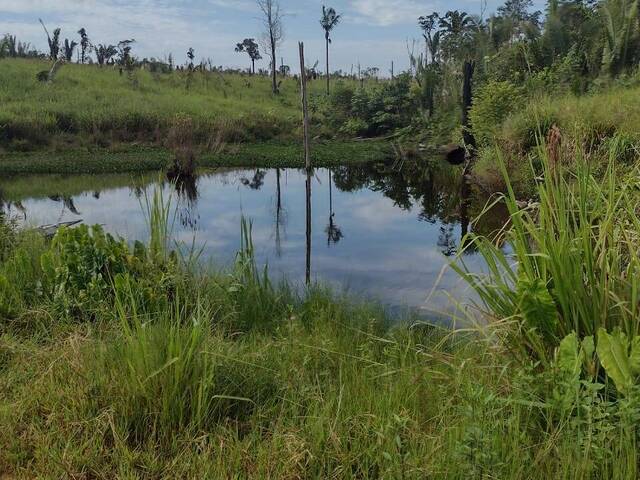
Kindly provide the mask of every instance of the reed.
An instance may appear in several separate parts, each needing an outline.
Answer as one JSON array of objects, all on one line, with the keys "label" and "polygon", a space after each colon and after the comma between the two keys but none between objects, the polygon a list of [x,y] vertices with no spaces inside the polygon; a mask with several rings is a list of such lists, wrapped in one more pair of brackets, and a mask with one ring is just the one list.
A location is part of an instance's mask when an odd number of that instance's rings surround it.
[{"label": "reed", "polygon": [[518,349],[517,356],[533,355],[548,364],[561,339],[575,331],[580,338],[593,335],[601,328],[612,330],[619,327],[630,337],[638,336],[638,303],[640,258],[636,247],[640,230],[637,168],[627,173],[618,166],[616,145],[612,144],[608,157],[604,173],[596,175],[588,158],[578,149],[571,160],[552,161],[544,144],[539,150],[542,166],[535,192],[535,202],[521,209],[502,161],[501,166],[508,190],[502,198],[510,211],[510,225],[503,233],[503,243],[509,247],[501,248],[487,238],[472,236],[471,240],[488,264],[488,275],[474,275],[461,264],[454,266],[480,296],[484,310],[492,319],[510,323],[505,343],[509,349]]}]

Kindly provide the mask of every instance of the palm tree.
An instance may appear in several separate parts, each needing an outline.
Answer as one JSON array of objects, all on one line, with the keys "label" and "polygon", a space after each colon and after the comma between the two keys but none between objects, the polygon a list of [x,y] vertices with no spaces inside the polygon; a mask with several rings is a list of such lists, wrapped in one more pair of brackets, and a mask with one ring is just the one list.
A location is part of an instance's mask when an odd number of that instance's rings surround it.
[{"label": "palm tree", "polygon": [[112,45],[99,44],[95,49],[97,61],[100,66],[106,64],[116,55],[118,51],[116,47]]},{"label": "palm tree", "polygon": [[446,41],[450,55],[455,56],[461,53],[462,48],[468,39],[471,31],[475,24],[474,20],[465,12],[455,11],[448,11],[445,16],[440,18],[439,23]]},{"label": "palm tree", "polygon": [[339,22],[342,16],[337,14],[334,8],[327,8],[323,5],[320,23],[325,32],[326,50],[326,68],[327,96],[330,92],[330,82],[329,59],[329,45],[331,42],[330,33]]},{"label": "palm tree", "polygon": [[632,45],[640,40],[640,32],[637,21],[639,8],[637,0],[630,1],[626,0],[608,0],[602,4],[602,10],[605,26],[604,30],[603,67],[608,74],[615,75],[625,68],[629,66],[631,56],[630,52]]},{"label": "palm tree", "polygon": [[73,58],[73,54],[74,50],[77,45],[77,42],[73,41],[69,41],[68,39],[65,39],[64,44],[64,57],[67,62],[71,62]]},{"label": "palm tree", "polygon": [[81,53],[81,63],[84,64],[85,62],[87,53],[91,50],[91,44],[85,28],[83,27],[77,32],[80,36],[81,40],[80,39]]},{"label": "palm tree", "polygon": [[420,26],[424,33],[423,34],[426,44],[427,50],[426,52],[427,56],[425,61],[428,62],[429,56],[432,63],[437,63],[437,59],[440,41],[440,31],[438,31],[439,25],[438,21],[439,17],[438,13],[433,12],[431,15],[419,17],[418,21]]}]

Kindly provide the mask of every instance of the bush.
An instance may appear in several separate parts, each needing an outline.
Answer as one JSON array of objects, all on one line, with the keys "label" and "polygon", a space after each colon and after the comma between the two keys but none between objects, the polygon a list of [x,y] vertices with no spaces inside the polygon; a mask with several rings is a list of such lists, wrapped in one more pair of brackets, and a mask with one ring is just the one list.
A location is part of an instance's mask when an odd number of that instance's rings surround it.
[{"label": "bush", "polygon": [[372,88],[355,88],[345,85],[337,85],[327,104],[318,105],[327,121],[342,133],[351,136],[376,136],[386,134],[396,129],[410,125],[413,117],[417,111],[417,107],[412,90],[412,80],[408,74],[398,76],[394,81],[387,82]]},{"label": "bush", "polygon": [[476,139],[483,145],[487,145],[493,140],[504,120],[509,114],[517,110],[523,103],[525,98],[522,89],[507,81],[492,81],[479,88],[474,98],[474,102],[470,114],[471,122]]}]

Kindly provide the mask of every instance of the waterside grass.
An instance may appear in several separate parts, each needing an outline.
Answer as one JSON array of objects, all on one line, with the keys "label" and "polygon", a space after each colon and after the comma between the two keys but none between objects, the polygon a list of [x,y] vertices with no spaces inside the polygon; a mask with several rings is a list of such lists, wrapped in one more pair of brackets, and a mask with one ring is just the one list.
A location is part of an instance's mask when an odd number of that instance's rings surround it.
[{"label": "waterside grass", "polygon": [[[96,174],[134,172],[141,172],[167,169],[174,157],[174,153],[167,149],[156,147],[129,145],[107,149],[74,149],[57,152],[43,152],[13,153],[0,155],[0,174],[7,175],[40,174]],[[196,163],[199,168],[217,167],[304,168],[302,148],[299,144],[291,142],[267,142],[258,144],[254,143],[227,145],[218,152],[205,152],[197,156]],[[337,166],[387,160],[392,153],[391,147],[383,141],[325,141],[315,143],[313,149],[313,165],[319,167]]]},{"label": "waterside grass", "polygon": [[[11,477],[184,478],[391,478],[626,479],[638,477],[638,426],[640,395],[636,375],[626,389],[618,389],[600,334],[587,355],[588,339],[598,326],[624,328],[629,338],[638,333],[634,282],[635,254],[627,250],[640,228],[630,217],[638,190],[615,174],[613,157],[610,174],[600,183],[585,170],[564,172],[558,167],[548,168],[537,188],[539,205],[520,209],[511,191],[506,199],[511,215],[512,258],[483,238],[470,238],[490,265],[490,276],[479,279],[462,272],[479,290],[486,305],[481,328],[455,332],[424,324],[392,324],[379,307],[340,296],[316,284],[300,292],[285,283],[275,284],[253,260],[250,222],[242,223],[240,250],[234,267],[226,271],[210,271],[170,251],[165,240],[171,221],[170,203],[157,192],[145,201],[153,242],[132,247],[105,234],[99,227],[62,230],[50,243],[28,231],[6,234],[0,283],[0,472]],[[605,302],[609,308],[590,308]]]}]

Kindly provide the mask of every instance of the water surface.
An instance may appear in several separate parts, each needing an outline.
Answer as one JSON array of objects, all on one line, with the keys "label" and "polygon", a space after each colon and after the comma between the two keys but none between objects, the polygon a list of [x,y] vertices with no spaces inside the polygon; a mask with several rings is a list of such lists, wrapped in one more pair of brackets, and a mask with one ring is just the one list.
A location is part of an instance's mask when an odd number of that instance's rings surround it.
[{"label": "water surface", "polygon": [[[310,259],[312,279],[331,284],[338,289],[379,301],[392,308],[416,308],[423,312],[449,312],[457,302],[467,303],[474,297],[453,271],[445,268],[454,257],[466,232],[473,228],[488,232],[501,226],[505,218],[498,213],[485,216],[475,226],[471,220],[483,208],[485,200],[476,200],[461,184],[459,171],[447,166],[437,165],[429,168],[365,165],[315,170],[312,179],[312,205]],[[197,244],[204,245],[203,257],[222,267],[231,263],[239,246],[241,217],[252,220],[252,234],[258,264],[267,264],[272,277],[284,276],[297,284],[304,283],[307,257],[305,171],[291,169],[228,169],[202,173],[194,180],[175,185],[161,180],[158,173],[141,176],[123,175],[42,176],[18,177],[0,180],[0,203],[5,211],[32,225],[38,225],[80,219],[89,224],[103,224],[107,230],[129,239],[145,239],[148,235],[141,205],[145,190],[151,192],[156,183],[170,193],[177,208],[174,236],[176,240],[190,243],[195,236]],[[465,263],[473,269],[482,270],[482,259],[470,249],[465,255]]]}]

